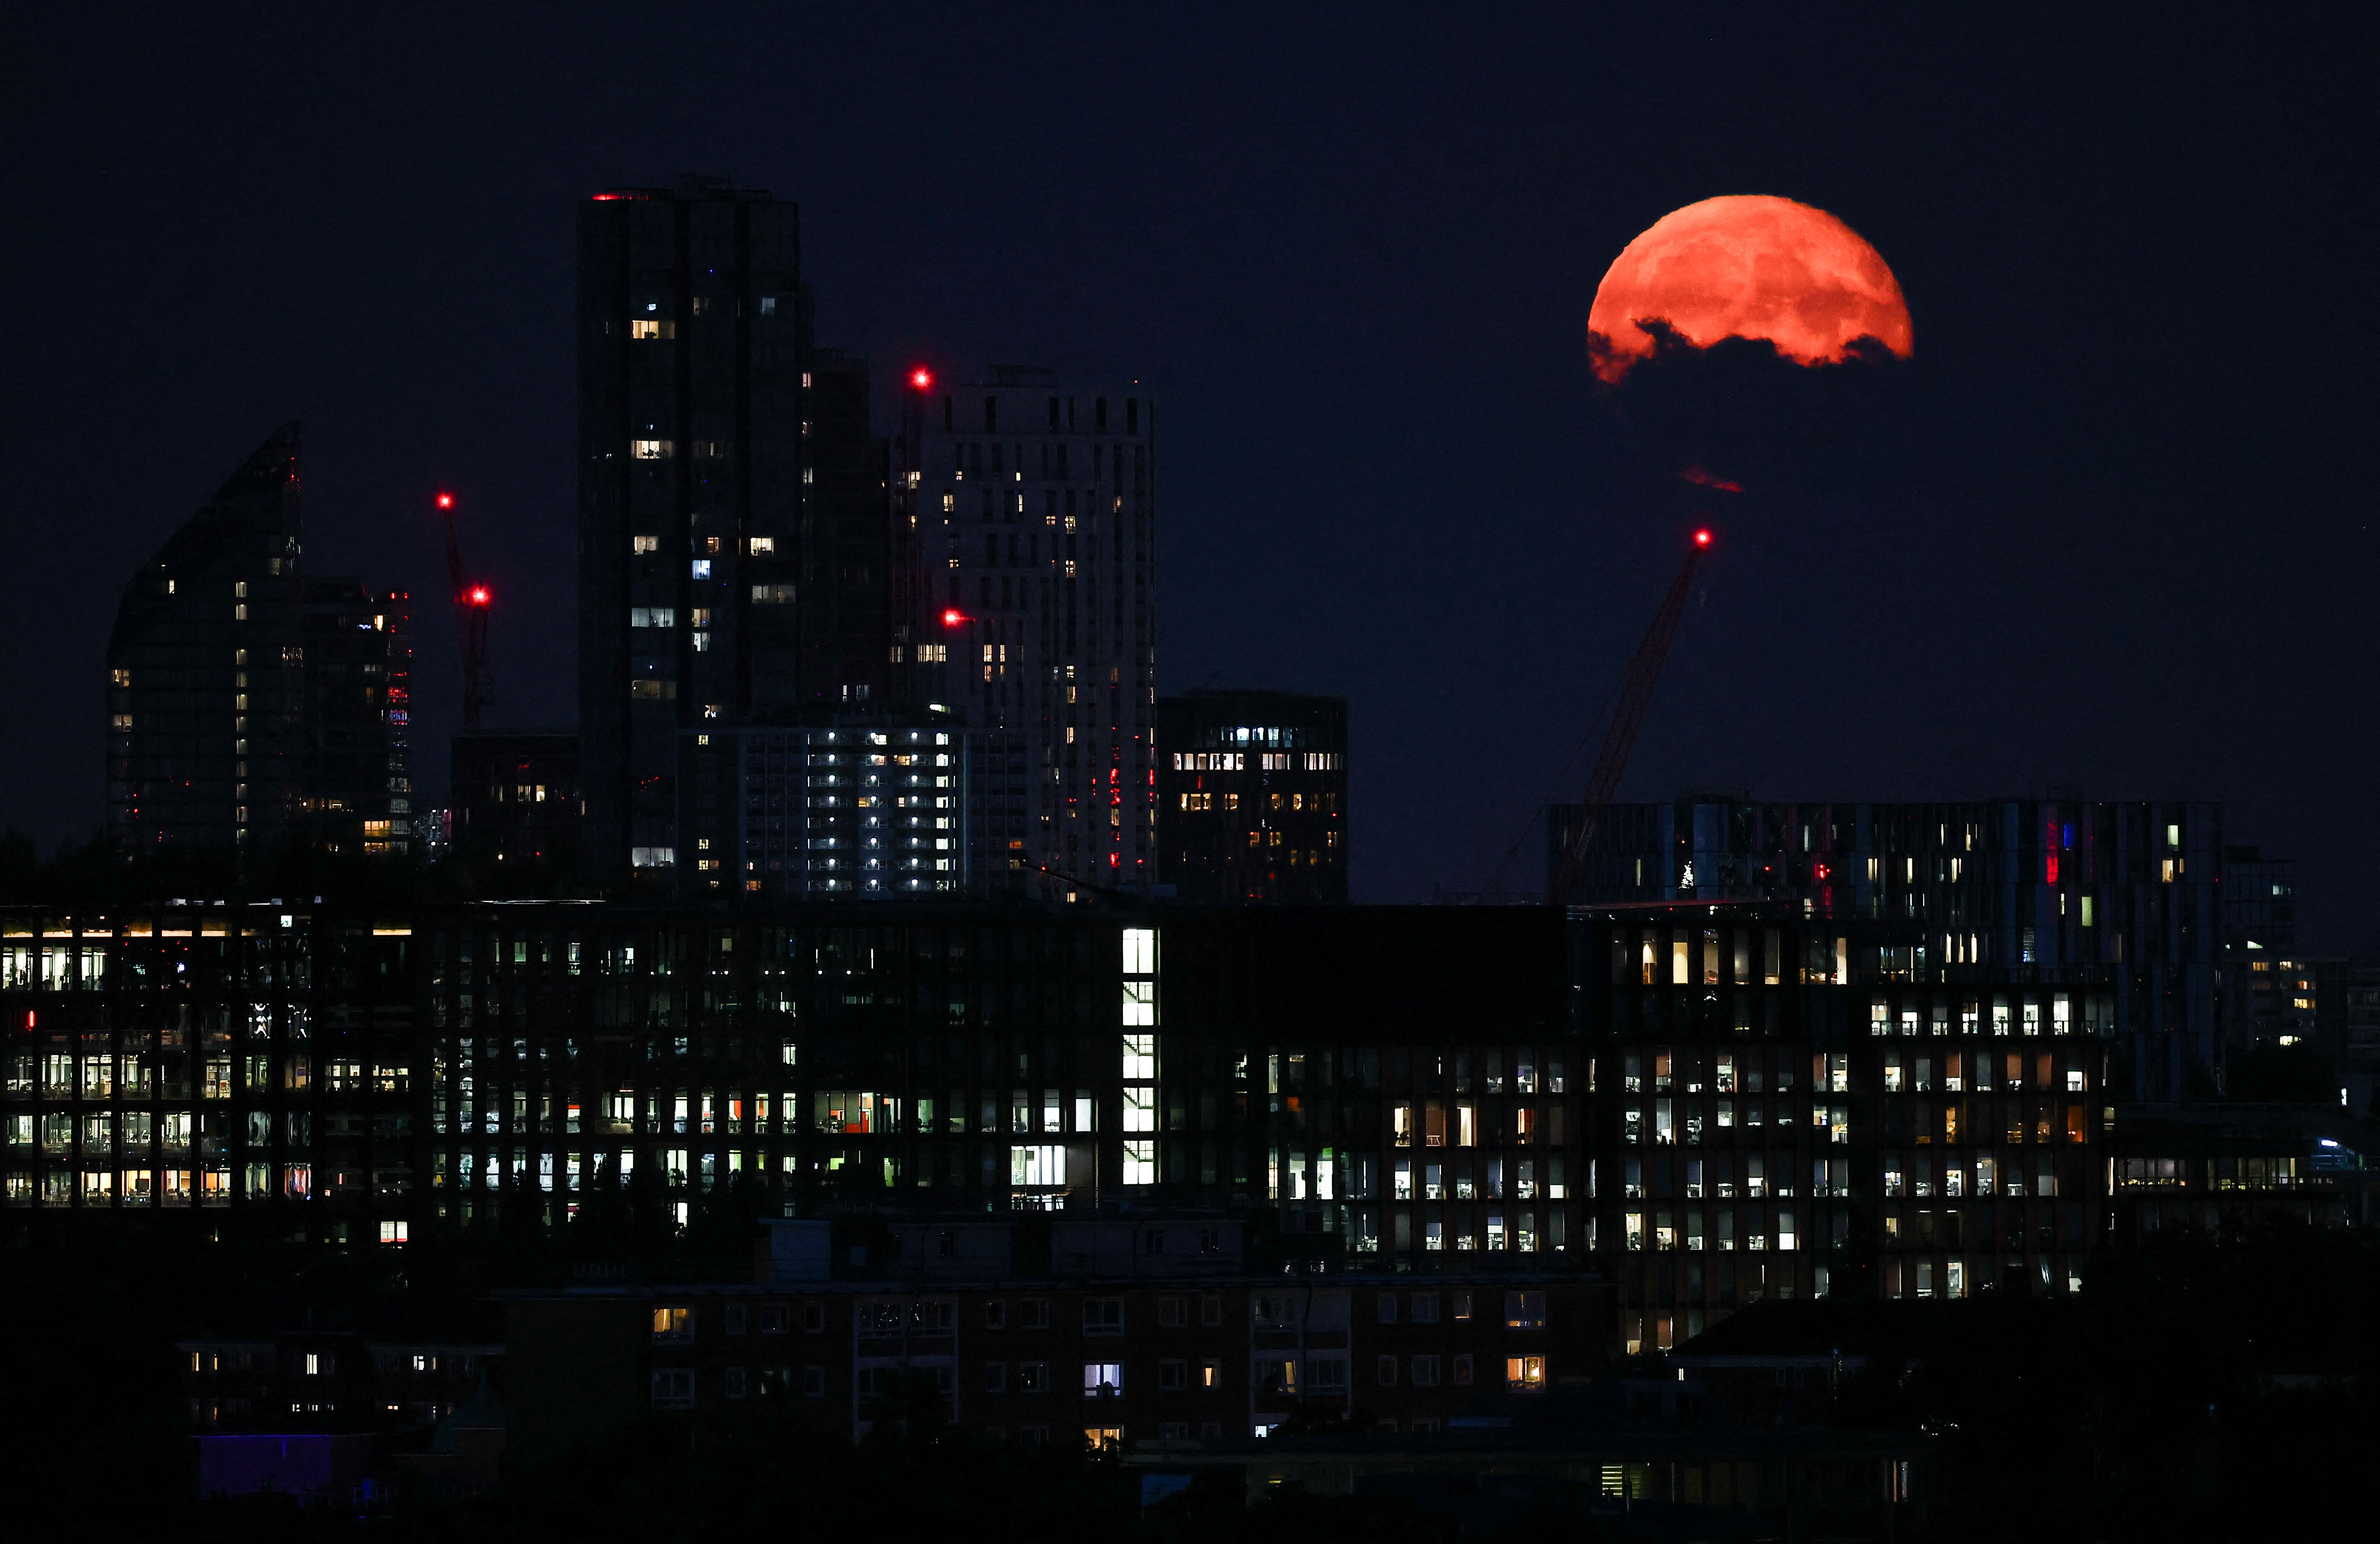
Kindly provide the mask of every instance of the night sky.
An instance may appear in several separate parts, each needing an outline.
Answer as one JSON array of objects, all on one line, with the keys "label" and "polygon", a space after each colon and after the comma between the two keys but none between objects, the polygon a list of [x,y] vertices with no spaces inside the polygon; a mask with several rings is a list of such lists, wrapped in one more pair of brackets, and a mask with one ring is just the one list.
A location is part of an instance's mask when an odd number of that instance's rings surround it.
[{"label": "night sky", "polygon": [[[2087,796],[2223,798],[2229,837],[2301,859],[2301,930],[2325,952],[2380,942],[2373,677],[2374,52],[2352,7],[2136,11],[2137,28],[2076,31],[2075,8],[1921,7],[1830,22],[1791,8],[1645,6],[1622,21],[1579,7],[1182,7],[1160,20],[1109,6],[815,6],[35,7],[12,21],[0,107],[8,175],[0,651],[10,666],[0,817],[52,845],[101,821],[103,646],[124,580],[277,423],[305,420],[310,572],[358,572],[418,593],[419,786],[438,802],[459,692],[428,494],[453,486],[497,593],[498,721],[567,723],[574,707],[573,201],[601,188],[715,172],[800,200],[820,338],[872,360],[882,402],[914,364],[961,379],[992,360],[1049,364],[1083,382],[1141,381],[1160,400],[1160,680],[1333,691],[1352,699],[1355,893],[1378,902],[1483,887],[1545,798],[1575,796],[1619,673],[1677,563],[1691,508],[1657,417],[1598,395],[1584,345],[1594,286],[1618,250],[1667,211],[1718,193],[1778,193],[1833,211],[1882,251],[1912,304],[1916,358],[1865,383],[1856,412],[1755,393],[1726,449],[1749,487],[1683,626],[1621,796],[1728,785],[1773,798],[1976,798],[2078,786]],[[1538,882],[1533,845],[1504,880]]]}]

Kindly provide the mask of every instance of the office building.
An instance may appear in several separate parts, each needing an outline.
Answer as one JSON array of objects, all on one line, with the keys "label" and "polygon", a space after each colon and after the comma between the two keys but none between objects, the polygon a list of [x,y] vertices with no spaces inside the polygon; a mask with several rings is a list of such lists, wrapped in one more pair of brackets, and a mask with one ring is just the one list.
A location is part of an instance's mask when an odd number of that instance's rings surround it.
[{"label": "office building", "polygon": [[402,591],[379,591],[359,579],[304,577],[298,425],[278,429],[128,584],[108,647],[108,833],[135,854],[172,846],[253,857],[295,838],[328,851],[402,853],[411,842],[409,598]]},{"label": "office building", "polygon": [[747,899],[736,907],[538,902],[345,912],[302,905],[150,907],[120,917],[16,907],[0,915],[0,1014],[26,1031],[0,1059],[6,1205],[69,1218],[146,1209],[363,1246],[490,1225],[560,1227],[585,1207],[680,1223],[735,1191],[804,1213],[827,1206],[882,1214],[1227,1210],[1261,1220],[1272,1256],[1308,1275],[1598,1274],[1614,1287],[1622,1350],[1663,1351],[1755,1300],[1857,1295],[1921,1300],[2070,1294],[2106,1236],[2112,1157],[2254,1156],[2215,1175],[2233,1210],[2332,1223],[2363,1218],[2361,1159],[2293,1128],[2273,1145],[2125,1143],[2165,1117],[2119,1098],[2118,967],[2092,961],[2010,967],[1941,964],[1925,925],[1811,917],[1790,900],[1635,907],[1055,907],[850,900]]},{"label": "office building", "polygon": [[797,206],[765,192],[689,178],[676,189],[621,188],[593,195],[578,208],[581,749],[589,855],[597,868],[698,884],[685,830],[690,731],[765,722],[820,707],[883,705],[892,681],[892,551],[883,444],[867,432],[867,373],[858,361],[813,347],[808,298],[801,285]]},{"label": "office building", "polygon": [[1160,878],[1184,901],[1344,903],[1347,899],[1347,705],[1342,698],[1281,692],[1199,690],[1161,699],[1159,705],[1159,829],[1164,859]]},{"label": "office building", "polygon": [[1621,1294],[1622,1337],[1630,1352],[1665,1351],[1755,1300],[1840,1295],[1921,1299],[1967,1297],[1986,1289],[2045,1297],[2074,1291],[2103,1222],[2103,1144],[2110,1118],[2116,998],[2111,967],[2070,962],[2015,968],[1941,963],[1925,924],[1807,916],[1798,901],[1704,903],[1670,907],[1570,908],[1572,1003],[1596,1112],[1586,1192],[1597,1198],[1589,1245]]},{"label": "office building", "polygon": [[[1786,900],[1815,918],[1883,920],[1914,926],[1926,966],[2009,971],[2096,965],[2108,968],[2127,1099],[2170,1101],[2217,1088],[2224,1059],[2224,848],[2220,805],[2034,799],[1961,803],[1787,803],[1718,795],[1610,807],[1569,897],[1575,904]],[[1549,808],[1548,876],[1555,881],[1579,816],[1575,805]]]},{"label": "office building", "polygon": [[944,384],[924,371],[910,379],[897,454],[895,527],[915,535],[917,633],[906,650],[914,700],[948,706],[968,728],[996,736],[978,793],[986,849],[1005,861],[986,881],[1024,894],[1062,899],[1106,890],[1145,893],[1157,880],[1155,515],[1154,402],[1137,384],[1084,389],[1039,371],[1007,367],[968,385]]},{"label": "office building", "polygon": [[453,850],[471,862],[506,867],[583,860],[584,802],[580,790],[578,736],[565,732],[488,729],[457,732],[451,742],[450,841]]}]

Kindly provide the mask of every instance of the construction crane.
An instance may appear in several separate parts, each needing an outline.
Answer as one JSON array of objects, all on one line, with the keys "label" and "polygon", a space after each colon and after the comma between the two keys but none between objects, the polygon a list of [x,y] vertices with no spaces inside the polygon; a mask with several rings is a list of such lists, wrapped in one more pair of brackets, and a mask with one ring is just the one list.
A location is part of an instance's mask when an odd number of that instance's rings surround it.
[{"label": "construction crane", "polygon": [[495,700],[488,631],[490,591],[486,584],[467,581],[455,520],[455,499],[451,493],[441,492],[435,501],[442,518],[452,602],[457,620],[463,680],[463,721],[465,729],[479,729],[483,711]]},{"label": "construction crane", "polygon": [[1580,885],[1587,855],[1600,830],[1637,737],[1702,559],[1712,547],[1713,534],[1706,527],[1694,530],[1687,554],[1649,627],[1629,663],[1612,718],[1586,783],[1576,830],[1563,850],[1549,899],[1556,905],[1566,904]]}]

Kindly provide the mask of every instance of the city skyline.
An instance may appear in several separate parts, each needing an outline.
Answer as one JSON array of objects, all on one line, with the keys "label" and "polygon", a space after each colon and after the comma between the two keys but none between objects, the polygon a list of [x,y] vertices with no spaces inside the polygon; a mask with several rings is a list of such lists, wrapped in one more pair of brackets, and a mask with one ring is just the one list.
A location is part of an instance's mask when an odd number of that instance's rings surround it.
[{"label": "city skyline", "polygon": [[[1257,123],[1318,146],[1296,172],[1262,167],[1253,125],[1208,146],[1187,136],[1203,98],[1176,87],[1152,100],[1145,134],[1086,135],[1108,95],[1017,58],[1054,89],[1047,120],[993,128],[969,159],[940,156],[947,110],[909,90],[869,110],[818,75],[802,151],[783,153],[756,81],[732,73],[712,127],[637,118],[562,142],[512,133],[508,108],[474,107],[396,187],[346,175],[397,122],[384,94],[297,104],[323,127],[303,198],[253,241],[223,249],[163,226],[197,281],[181,322],[144,271],[99,259],[120,313],[83,323],[99,359],[136,317],[169,343],[95,375],[42,318],[28,343],[101,417],[144,427],[131,449],[69,482],[40,462],[11,495],[29,544],[10,613],[35,676],[28,746],[4,784],[17,821],[48,845],[97,826],[98,639],[74,597],[122,582],[92,541],[151,548],[267,424],[307,417],[323,562],[435,595],[428,492],[461,488],[501,596],[502,723],[561,721],[573,696],[568,573],[567,205],[593,189],[713,166],[805,203],[822,332],[868,359],[885,425],[897,376],[915,365],[961,379],[1001,359],[1034,359],[1083,379],[1141,379],[1169,402],[1166,692],[1212,680],[1347,696],[1358,728],[1354,796],[1367,812],[1352,879],[1359,900],[1476,888],[1543,801],[1572,796],[1598,708],[1649,608],[1674,532],[1593,401],[1584,336],[1587,296],[1611,256],[1662,213],[1721,190],[1771,190],[1849,219],[1895,265],[1918,320],[1915,435],[1929,467],[1865,468],[1819,494],[1756,486],[1686,624],[1623,797],[1727,784],[1773,796],[1976,797],[2078,784],[2090,797],[2222,797],[2240,838],[2299,859],[2309,947],[2354,948],[2375,930],[2356,883],[2370,837],[2328,833],[2325,811],[2362,795],[2362,732],[2281,739],[2247,727],[2270,691],[2352,701],[2354,596],[2373,554],[2336,456],[2338,394],[2281,392],[2327,368],[2328,349],[2277,334],[2270,365],[2220,392],[2175,366],[2190,333],[2162,321],[2240,251],[2227,231],[2179,241],[2155,210],[2180,174],[2155,148],[2206,130],[2153,88],[2189,66],[2160,55],[2027,127],[1914,106],[1924,91],[1985,101],[1982,71],[1893,68],[1889,48],[1828,32],[1786,53],[1840,47],[1888,82],[1864,97],[1797,109],[1740,67],[1704,103],[1723,126],[1768,125],[1762,144],[1662,138],[1682,108],[1603,91],[1571,105],[1561,62],[1609,87],[1629,30],[1553,33],[1543,67],[1516,67],[1492,27],[1449,52],[1450,90],[1504,71],[1509,106],[1399,128],[1379,90],[1341,93],[1337,132],[1239,65],[1212,89],[1256,93]],[[2308,233],[2278,292],[2302,301],[2333,272],[2318,208],[2295,195],[2325,162],[2275,163],[2263,128],[2204,171],[2258,222]],[[1124,248],[1087,241],[1081,215],[990,222],[1003,169],[1061,141],[1087,147],[1083,184],[1134,213]],[[1451,821],[1430,808],[1450,743],[1529,727]],[[2142,175],[2111,203],[2064,172],[2061,147],[2087,129],[2137,153]],[[425,745],[452,728],[452,641],[424,627],[417,670]],[[2052,368],[2010,339],[2044,305],[2099,318]],[[242,195],[189,151],[179,183],[145,182],[157,210]],[[443,176],[481,141],[525,144],[503,187]],[[1402,225],[1385,189],[1408,172],[1440,202],[1422,225]],[[83,248],[63,238],[13,259],[44,290]],[[1388,293],[1429,295],[1401,338],[1366,320]],[[2010,79],[2042,87],[2103,62],[2095,45],[2070,66],[2014,60]],[[887,199],[869,173],[914,165],[941,197]],[[22,400],[18,432],[64,443],[54,395]],[[1792,638],[1799,680],[1777,691],[1747,665]],[[329,287],[307,274],[338,250],[385,252]],[[990,41],[905,39],[921,68]],[[106,140],[38,175],[99,168],[124,147]],[[1551,126],[1540,148],[1517,151],[1504,130],[1528,114]],[[557,78],[531,70],[524,101],[564,101]],[[1135,45],[1092,39],[1088,57],[1140,58]],[[2240,67],[2272,69],[2286,55],[2264,41]],[[1895,150],[1872,132],[1889,115],[1912,127]],[[1121,172],[1172,171],[1161,198]],[[1308,57],[1321,39],[1287,33],[1284,58]],[[466,286],[421,289],[418,261]],[[1941,158],[1940,180],[1911,176],[1918,153]],[[820,57],[871,40],[828,32]],[[1414,43],[1396,28],[1357,51]],[[137,218],[109,205],[88,229]]]}]

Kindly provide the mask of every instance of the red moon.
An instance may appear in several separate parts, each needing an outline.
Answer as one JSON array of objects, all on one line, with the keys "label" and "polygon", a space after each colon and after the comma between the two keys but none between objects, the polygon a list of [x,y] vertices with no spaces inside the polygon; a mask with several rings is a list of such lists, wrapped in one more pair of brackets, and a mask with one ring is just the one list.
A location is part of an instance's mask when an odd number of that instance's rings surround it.
[{"label": "red moon", "polygon": [[1612,384],[1653,351],[1653,339],[1637,322],[1658,320],[1698,348],[1729,337],[1768,340],[1784,356],[1804,365],[1843,360],[1853,340],[1872,336],[1897,357],[1909,358],[1913,346],[1910,315],[1898,281],[1876,249],[1842,221],[1824,211],[1777,196],[1727,196],[1702,201],[1668,214],[1628,245],[1600,282],[1589,317],[1589,350],[1597,376]]}]

